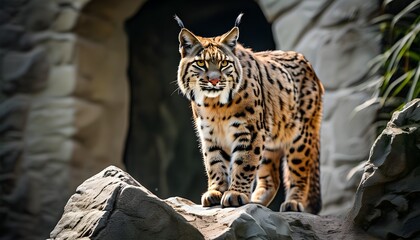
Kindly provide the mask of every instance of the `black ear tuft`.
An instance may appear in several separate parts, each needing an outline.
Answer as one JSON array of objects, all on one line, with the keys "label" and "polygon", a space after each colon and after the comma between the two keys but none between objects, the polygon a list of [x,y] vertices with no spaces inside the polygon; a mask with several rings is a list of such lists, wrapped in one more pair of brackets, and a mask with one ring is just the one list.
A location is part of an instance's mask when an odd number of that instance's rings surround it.
[{"label": "black ear tuft", "polygon": [[181,19],[176,15],[174,15],[174,19],[176,20],[178,24],[181,28],[185,28],[183,23]]},{"label": "black ear tuft", "polygon": [[241,19],[243,15],[243,13],[240,13],[236,19],[235,23],[235,27],[238,27],[241,21]]}]

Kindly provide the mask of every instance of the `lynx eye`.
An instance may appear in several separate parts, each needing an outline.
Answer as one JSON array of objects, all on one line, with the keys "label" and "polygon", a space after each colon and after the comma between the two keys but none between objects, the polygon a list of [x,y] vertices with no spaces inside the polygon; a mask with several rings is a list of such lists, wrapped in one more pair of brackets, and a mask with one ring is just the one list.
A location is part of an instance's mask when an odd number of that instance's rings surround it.
[{"label": "lynx eye", "polygon": [[221,66],[222,67],[226,67],[228,65],[228,61],[224,60],[223,61],[222,60],[220,64]]},{"label": "lynx eye", "polygon": [[196,61],[196,62],[199,67],[204,67],[205,66],[205,62],[203,60],[200,60]]}]

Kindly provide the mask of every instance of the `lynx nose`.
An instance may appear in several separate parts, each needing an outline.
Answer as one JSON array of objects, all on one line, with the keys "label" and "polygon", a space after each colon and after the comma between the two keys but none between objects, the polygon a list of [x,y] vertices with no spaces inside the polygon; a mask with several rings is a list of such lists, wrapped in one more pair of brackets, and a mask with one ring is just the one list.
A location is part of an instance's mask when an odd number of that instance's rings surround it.
[{"label": "lynx nose", "polygon": [[209,82],[214,86],[216,86],[219,81],[220,83],[220,79],[216,78],[218,79],[209,79]]},{"label": "lynx nose", "polygon": [[209,72],[207,76],[208,80],[208,82],[209,82],[214,86],[216,86],[218,82],[219,84],[220,80],[220,73],[216,72]]}]

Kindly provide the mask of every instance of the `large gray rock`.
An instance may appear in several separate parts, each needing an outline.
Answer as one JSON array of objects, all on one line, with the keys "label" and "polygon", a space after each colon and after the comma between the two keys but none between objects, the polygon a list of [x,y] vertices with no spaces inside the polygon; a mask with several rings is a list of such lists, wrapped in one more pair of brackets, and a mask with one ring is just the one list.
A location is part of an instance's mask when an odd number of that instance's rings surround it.
[{"label": "large gray rock", "polygon": [[129,175],[116,167],[111,166],[86,181],[77,188],[76,192],[70,199],[65,207],[63,216],[51,234],[51,238],[56,239],[75,239],[79,238],[100,239],[137,239],[140,235],[142,239],[203,239],[203,236],[169,206],[152,194],[138,183]]},{"label": "large gray rock", "polygon": [[354,222],[370,233],[383,239],[420,239],[420,233],[420,115],[420,99],[417,99],[406,105],[400,112],[394,113],[392,118],[385,129],[375,142],[372,148],[369,160],[365,166],[364,173],[356,196],[356,200],[350,215]]},{"label": "large gray rock", "polygon": [[130,175],[112,165],[84,182],[70,199],[65,207],[63,216],[51,233],[51,239],[74,239],[78,238],[93,239],[231,239],[337,239],[362,237],[368,239],[368,235],[349,226],[343,225],[347,222],[333,217],[322,217],[305,213],[282,213],[274,212],[260,205],[250,204],[237,208],[204,208],[188,200],[176,197],[165,200],[159,199],[133,179]]}]

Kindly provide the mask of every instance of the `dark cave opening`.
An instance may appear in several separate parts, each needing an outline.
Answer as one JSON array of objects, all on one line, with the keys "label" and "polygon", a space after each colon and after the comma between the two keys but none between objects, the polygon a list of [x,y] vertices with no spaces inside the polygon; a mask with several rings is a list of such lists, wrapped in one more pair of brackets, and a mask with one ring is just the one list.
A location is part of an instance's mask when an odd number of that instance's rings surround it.
[{"label": "dark cave opening", "polygon": [[[249,47],[256,51],[276,49],[270,25],[266,19],[257,3],[251,0],[243,0],[225,1],[221,0],[200,2],[190,1],[150,0],[144,4],[136,14],[126,21],[126,30],[129,40],[129,63],[128,74],[130,89],[130,108],[129,127],[124,156],[124,163],[129,173],[159,197],[182,196],[199,204],[201,195],[206,189],[207,181],[196,135],[193,127],[191,113],[188,101],[178,93],[176,80],[178,63],[180,58],[178,50],[178,34],[180,29],[173,17],[176,13],[183,21],[186,28],[201,36],[215,36],[225,33],[233,27],[235,20],[239,13],[244,13],[240,27],[240,36],[239,40],[244,46]],[[279,206],[278,202],[273,204],[273,209],[278,210]]]}]

